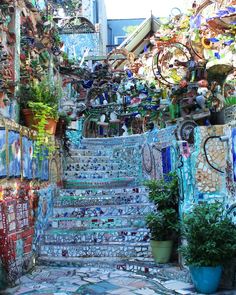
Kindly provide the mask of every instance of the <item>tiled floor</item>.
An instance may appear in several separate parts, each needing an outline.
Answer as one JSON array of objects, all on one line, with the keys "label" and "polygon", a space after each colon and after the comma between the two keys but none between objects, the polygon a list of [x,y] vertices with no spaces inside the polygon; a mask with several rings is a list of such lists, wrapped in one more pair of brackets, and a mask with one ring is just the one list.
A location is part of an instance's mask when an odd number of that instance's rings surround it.
[{"label": "tiled floor", "polygon": [[[144,276],[128,272],[117,270],[86,267],[79,268],[59,267],[52,267],[40,266],[30,274],[25,275],[20,280],[18,285],[14,288],[8,289],[4,291],[0,291],[0,295],[28,295],[32,294],[49,295],[112,295],[153,295],[158,294],[162,295],[175,294],[180,294],[185,295],[196,294],[191,284],[184,283],[176,280],[172,280],[164,281],[157,278],[151,279]],[[227,291],[216,293],[220,295],[235,295],[236,291]]]}]

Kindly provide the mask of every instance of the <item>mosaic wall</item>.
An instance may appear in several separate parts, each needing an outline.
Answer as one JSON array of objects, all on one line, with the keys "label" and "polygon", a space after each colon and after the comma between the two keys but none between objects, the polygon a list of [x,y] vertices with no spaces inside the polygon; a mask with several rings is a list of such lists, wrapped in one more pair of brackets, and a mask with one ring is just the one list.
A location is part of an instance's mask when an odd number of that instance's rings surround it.
[{"label": "mosaic wall", "polygon": [[176,126],[171,126],[164,129],[159,130],[155,129],[152,131],[144,134],[145,140],[144,138],[144,143],[142,146],[142,169],[144,178],[155,178],[159,179],[165,174],[175,169],[175,156],[174,152],[175,132]]},{"label": "mosaic wall", "polygon": [[45,229],[47,228],[49,219],[52,215],[53,209],[53,199],[55,195],[56,189],[55,185],[51,185],[47,187],[38,191],[37,193],[38,197],[38,205],[36,211],[36,216],[35,229],[33,243],[33,249],[36,255],[38,254],[38,250],[40,239],[41,239]]},{"label": "mosaic wall", "polygon": [[[0,33],[1,35],[0,61],[1,67],[0,71],[1,73],[0,98],[0,113],[3,117],[8,118],[17,122],[19,121],[19,107],[17,102],[15,98],[15,84],[19,79],[19,71],[20,63],[19,52],[20,52],[19,48],[20,38],[19,40],[20,32],[20,16],[19,9],[15,9],[14,14],[7,14],[6,20],[1,23]],[[9,31],[14,34],[15,38],[10,37]],[[1,18],[4,19],[2,15],[1,13]],[[2,14],[2,7],[1,12]]]},{"label": "mosaic wall", "polygon": [[[52,203],[53,186],[49,186],[49,181],[52,183],[60,183],[61,177],[61,166],[58,154],[49,159],[45,157],[40,159],[33,157],[34,142],[31,138],[32,134],[30,130],[17,124],[12,121],[6,120],[1,120],[0,125],[0,224],[0,259],[2,262],[2,269],[7,270],[8,276],[7,275],[8,282],[12,282],[24,272],[28,271],[33,265],[33,237],[35,233],[35,239],[34,250],[37,246],[36,243],[43,229],[48,217],[51,213],[50,208],[50,200]],[[37,227],[34,226],[37,219]]]},{"label": "mosaic wall", "polygon": [[[186,157],[182,157],[182,166],[179,170],[179,175],[181,179],[181,198],[182,202],[181,207],[182,211],[186,212],[190,210],[194,204],[205,200],[209,201],[218,200],[224,203],[227,209],[230,209],[232,214],[235,214],[236,189],[234,176],[235,170],[235,128],[232,128],[226,125],[218,125],[210,127],[197,127],[195,130],[195,143],[191,153]],[[224,136],[222,141],[220,140],[220,136]]]},{"label": "mosaic wall", "polygon": [[96,33],[93,34],[79,34],[81,35],[75,34],[63,34],[62,33],[61,38],[64,43],[64,51],[68,54],[69,58],[73,59],[73,58],[77,60],[79,58],[80,60],[84,53],[87,49],[91,49],[89,51],[91,55],[99,55],[99,35]]}]

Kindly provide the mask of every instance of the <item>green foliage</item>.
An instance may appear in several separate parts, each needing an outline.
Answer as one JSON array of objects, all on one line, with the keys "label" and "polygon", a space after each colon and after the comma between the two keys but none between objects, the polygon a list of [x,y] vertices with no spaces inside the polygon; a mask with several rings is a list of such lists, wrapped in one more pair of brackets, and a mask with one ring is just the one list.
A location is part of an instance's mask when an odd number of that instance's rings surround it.
[{"label": "green foliage", "polygon": [[126,36],[128,36],[132,34],[137,28],[139,26],[131,25],[130,26],[126,26],[122,28],[124,32],[125,31],[126,32]]},{"label": "green foliage", "polygon": [[57,113],[59,101],[62,95],[60,81],[58,81],[55,85],[51,85],[49,79],[46,75],[41,81],[33,81],[28,84],[29,85],[22,84],[24,85],[20,85],[17,95],[19,98],[21,107],[24,108],[29,108],[31,102],[39,102],[49,106],[53,108],[55,112],[54,113],[53,117],[57,117]]},{"label": "green foliage", "polygon": [[176,214],[176,210],[172,208],[167,208],[160,211],[150,213],[146,216],[146,220],[147,226],[150,230],[152,240],[161,241],[169,240],[173,238],[174,238],[174,234],[178,231],[179,228],[178,223],[178,215]]},{"label": "green foliage", "polygon": [[184,218],[183,227],[183,232],[188,244],[181,247],[180,250],[186,260],[186,263],[190,265],[201,266],[213,266],[222,265],[222,264],[236,255],[236,225],[232,223],[231,219],[226,216],[225,215],[221,204],[217,203],[210,204],[206,203],[202,203],[194,208],[193,211]]},{"label": "green foliage", "polygon": [[71,117],[65,112],[63,111],[59,113],[59,118],[63,120],[65,122],[66,126],[69,126],[72,120]]},{"label": "green foliage", "polygon": [[34,151],[34,155],[35,157],[39,154],[42,158],[45,153],[43,151],[47,150],[49,155],[53,153],[55,149],[55,146],[52,140],[49,140],[49,138],[48,134],[45,130],[45,127],[48,122],[47,118],[53,118],[55,114],[55,110],[51,107],[41,102],[29,102],[29,107],[33,110],[35,119],[35,124],[33,127],[37,130],[37,134]]},{"label": "green foliage", "polygon": [[168,176],[162,179],[158,180],[153,179],[145,182],[144,185],[148,187],[149,191],[149,199],[156,205],[158,210],[162,210],[166,208],[170,208],[171,207],[176,208],[178,203],[178,179],[176,174],[172,173],[171,172]]},{"label": "green foliage", "polygon": [[178,179],[176,173],[169,173],[164,179],[158,180],[149,180],[143,184],[149,188],[149,199],[155,204],[157,211],[152,213],[149,213],[146,217],[146,222],[147,226],[150,230],[152,240],[158,240],[160,241],[173,239],[179,230],[178,209]]},{"label": "green foliage", "polygon": [[234,96],[230,97],[228,97],[225,99],[224,106],[226,107],[234,105],[236,105],[236,97]]},{"label": "green foliage", "polygon": [[34,117],[34,127],[37,132],[36,143],[34,155],[35,156],[38,154],[43,155],[45,149],[48,150],[49,156],[55,149],[53,141],[48,139],[48,134],[45,130],[45,126],[46,126],[48,122],[48,117],[57,120],[58,118],[58,113],[59,101],[62,96],[61,85],[61,81],[59,80],[55,83],[50,81],[49,77],[45,76],[41,81],[33,81],[28,85],[21,85],[19,89],[19,94],[21,107],[29,108],[33,111]]}]

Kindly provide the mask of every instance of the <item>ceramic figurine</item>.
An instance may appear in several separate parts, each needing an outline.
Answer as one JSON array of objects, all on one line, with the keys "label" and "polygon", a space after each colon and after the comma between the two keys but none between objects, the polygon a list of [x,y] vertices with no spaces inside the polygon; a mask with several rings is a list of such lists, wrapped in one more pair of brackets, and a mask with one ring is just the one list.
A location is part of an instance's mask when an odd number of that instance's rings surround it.
[{"label": "ceramic figurine", "polygon": [[123,136],[129,136],[127,129],[128,131],[128,129],[126,125],[124,123],[121,129],[125,130],[124,131],[122,135]]},{"label": "ceramic figurine", "polygon": [[207,80],[200,80],[198,83],[198,88],[197,92],[196,101],[200,108],[204,111],[206,111],[206,101],[208,97],[209,90],[208,89],[208,84]]},{"label": "ceramic figurine", "polygon": [[107,105],[108,103],[108,102],[105,98],[103,101],[103,105]]}]

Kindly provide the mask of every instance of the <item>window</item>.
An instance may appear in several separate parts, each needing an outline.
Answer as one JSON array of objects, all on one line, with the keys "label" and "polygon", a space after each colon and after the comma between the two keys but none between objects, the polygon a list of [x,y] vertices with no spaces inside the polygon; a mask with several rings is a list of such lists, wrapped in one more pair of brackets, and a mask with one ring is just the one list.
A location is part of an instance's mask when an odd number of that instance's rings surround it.
[{"label": "window", "polygon": [[115,45],[120,45],[126,38],[126,36],[115,36],[114,39]]}]

